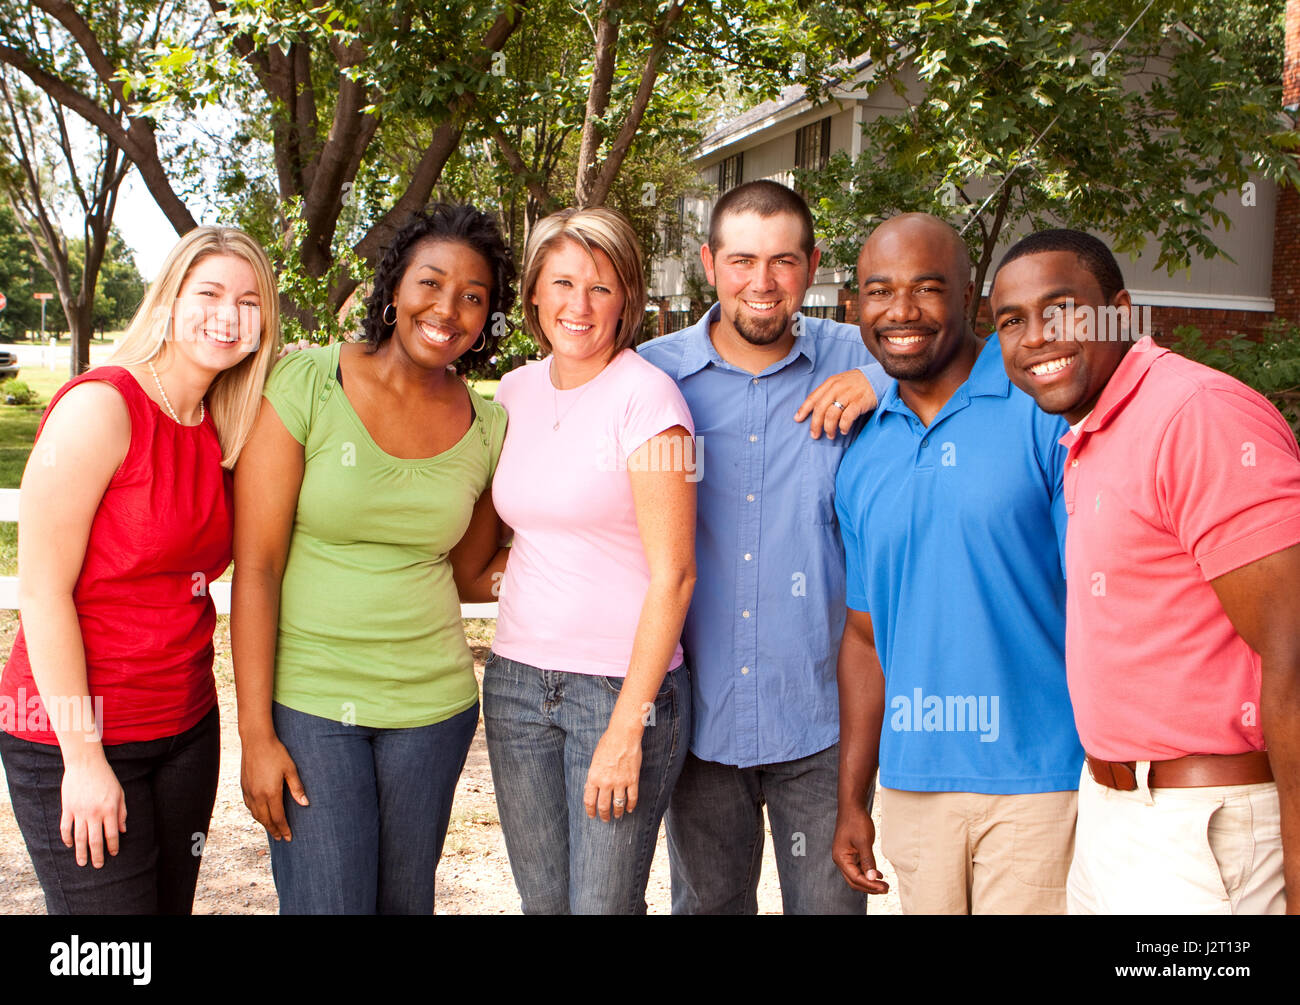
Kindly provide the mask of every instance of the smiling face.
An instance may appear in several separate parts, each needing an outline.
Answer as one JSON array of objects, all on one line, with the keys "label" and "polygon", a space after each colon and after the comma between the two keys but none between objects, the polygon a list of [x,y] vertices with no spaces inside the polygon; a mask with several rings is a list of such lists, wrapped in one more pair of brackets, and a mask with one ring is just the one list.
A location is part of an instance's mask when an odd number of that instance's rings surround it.
[{"label": "smiling face", "polygon": [[[1118,308],[1121,322],[1126,324],[1131,301],[1126,290],[1120,290],[1108,303],[1096,278],[1071,251],[1048,251],[1023,256],[1006,264],[998,271],[990,297],[1006,371],[1013,384],[1032,396],[1046,413],[1063,415],[1072,425],[1083,419],[1092,409],[1132,342],[1098,339],[1095,325],[1084,320],[1096,318],[1106,306]],[[1067,300],[1074,301],[1074,314],[1067,313]]]},{"label": "smiling face", "polygon": [[212,254],[203,257],[193,264],[182,282],[172,309],[171,323],[171,349],[202,370],[215,373],[235,365],[259,347],[262,330],[262,299],[255,272],[249,263],[237,255]]},{"label": "smiling face", "polygon": [[396,316],[393,335],[395,346],[414,362],[429,369],[443,369],[474,345],[487,322],[493,277],[490,265],[479,252],[462,243],[437,239],[422,241],[413,248],[406,268],[394,290],[392,303]]},{"label": "smiling face", "polygon": [[549,249],[539,269],[531,298],[538,311],[538,322],[556,358],[569,364],[607,362],[612,355],[626,298],[623,287],[608,256],[598,248],[587,249],[576,241],[564,237]]},{"label": "smiling face", "polygon": [[716,288],[724,336],[734,333],[752,346],[768,346],[793,335],[793,315],[799,310],[819,262],[820,250],[814,249],[811,258],[801,249],[805,237],[803,221],[791,213],[779,213],[767,218],[751,212],[728,214],[719,226],[717,248],[703,247],[702,258],[707,280]]},{"label": "smiling face", "polygon": [[969,340],[966,313],[973,290],[965,247],[952,229],[935,218],[918,215],[896,218],[880,225],[866,241],[858,260],[860,328],[864,343],[889,375],[901,381],[929,382],[940,377]]}]

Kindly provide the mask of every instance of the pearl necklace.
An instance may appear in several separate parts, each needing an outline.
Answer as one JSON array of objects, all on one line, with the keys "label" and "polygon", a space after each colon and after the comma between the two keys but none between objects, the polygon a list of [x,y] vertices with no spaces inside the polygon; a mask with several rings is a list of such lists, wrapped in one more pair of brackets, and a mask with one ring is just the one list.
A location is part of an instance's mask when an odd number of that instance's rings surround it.
[{"label": "pearl necklace", "polygon": [[[149,360],[148,365],[156,385],[169,414],[178,425],[183,425],[180,421],[176,412],[171,404],[165,391],[162,385],[153,363]],[[199,425],[203,424],[205,413],[203,401],[201,399],[200,404],[200,410]]]}]

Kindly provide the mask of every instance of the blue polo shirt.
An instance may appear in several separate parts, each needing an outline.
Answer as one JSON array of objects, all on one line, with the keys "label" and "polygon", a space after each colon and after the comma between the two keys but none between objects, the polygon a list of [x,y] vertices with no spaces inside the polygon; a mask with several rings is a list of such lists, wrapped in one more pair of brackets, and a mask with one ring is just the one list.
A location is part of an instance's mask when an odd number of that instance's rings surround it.
[{"label": "blue polo shirt", "polygon": [[804,317],[789,355],[754,375],[721,359],[709,336],[709,325],[719,317],[716,304],[692,327],[642,344],[641,355],[674,378],[692,413],[698,446],[696,563],[697,581],[684,629],[683,644],[693,683],[691,751],[700,759],[741,767],[786,762],[817,753],[837,743],[839,730],[836,664],[845,615],[844,559],[834,508],[835,476],[850,437],[811,439],[809,422],[792,420],[798,407],[826,378],[850,369],[863,369],[880,398],[893,383],[865,349],[857,328],[825,319]]},{"label": "blue polo shirt", "polygon": [[980,352],[969,377],[926,428],[892,387],[849,449],[839,469],[835,501],[846,554],[848,608],[871,613],[876,646],[885,675],[886,695],[879,759],[880,785],[901,790],[1027,793],[1076,789],[1083,759],[1068,696],[1064,660],[1065,583],[1062,558],[1066,519],[1063,497],[1064,448],[1057,442],[1069,427],[1063,419],[1045,414],[1007,379],[995,334]]}]

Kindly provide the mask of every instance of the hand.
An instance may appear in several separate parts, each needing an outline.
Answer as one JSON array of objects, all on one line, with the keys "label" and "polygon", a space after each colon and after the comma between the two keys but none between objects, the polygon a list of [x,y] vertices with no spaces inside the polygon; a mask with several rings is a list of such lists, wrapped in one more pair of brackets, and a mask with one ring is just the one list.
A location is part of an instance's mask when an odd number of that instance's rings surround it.
[{"label": "hand", "polygon": [[874,409],[879,401],[867,378],[860,370],[854,369],[831,376],[810,394],[800,406],[794,417],[796,422],[801,422],[811,414],[810,433],[813,439],[819,438],[823,430],[828,438],[834,439],[837,432],[848,434],[858,417]]},{"label": "hand", "polygon": [[82,763],[72,763],[65,767],[61,790],[62,812],[59,831],[66,847],[75,847],[77,865],[86,866],[88,858],[96,870],[103,867],[105,846],[111,856],[117,856],[119,848],[119,832],[125,833],[127,812],[124,793],[111,767],[102,755]]},{"label": "hand", "polygon": [[846,811],[842,809],[838,816],[832,844],[832,857],[848,884],[854,889],[867,894],[883,894],[888,892],[889,886],[884,880],[881,872],[877,870],[872,848],[875,836],[874,824],[865,809],[859,808]]},{"label": "hand", "polygon": [[638,780],[642,757],[640,730],[627,730],[612,726],[605,731],[598,743],[591,762],[584,792],[584,804],[589,817],[599,815],[601,820],[607,822],[611,819],[611,806],[614,818],[619,818],[635,809],[638,799]]},{"label": "hand", "polygon": [[244,741],[241,765],[241,783],[245,804],[257,821],[263,825],[274,840],[291,840],[291,832],[284,815],[283,802],[283,790],[286,783],[296,803],[306,807],[309,803],[292,758],[281,742],[273,734],[268,738]]},{"label": "hand", "polygon": [[299,339],[297,342],[287,343],[282,347],[277,356],[277,360],[284,358],[292,352],[311,347],[313,343],[306,339]]}]

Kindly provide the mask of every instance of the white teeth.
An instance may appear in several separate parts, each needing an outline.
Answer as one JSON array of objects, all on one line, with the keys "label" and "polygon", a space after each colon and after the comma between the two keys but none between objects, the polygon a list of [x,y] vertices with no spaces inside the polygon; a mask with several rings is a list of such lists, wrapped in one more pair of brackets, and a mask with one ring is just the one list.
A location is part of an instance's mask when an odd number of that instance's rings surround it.
[{"label": "white teeth", "polygon": [[227,344],[233,343],[238,341],[238,336],[224,336],[211,331],[205,330],[204,334],[215,341]]},{"label": "white teeth", "polygon": [[1045,361],[1034,365],[1029,368],[1031,373],[1035,375],[1045,375],[1057,372],[1063,369],[1071,363],[1071,357],[1062,357],[1056,359]]},{"label": "white teeth", "polygon": [[431,340],[439,344],[445,344],[453,340],[454,335],[442,329],[421,321],[417,322],[422,333]]},{"label": "white teeth", "polygon": [[915,344],[923,340],[927,336],[919,335],[907,335],[905,336],[891,335],[881,337],[886,341],[892,344],[901,345],[908,345]]},{"label": "white teeth", "polygon": [[579,334],[584,333],[591,330],[594,326],[589,324],[578,324],[562,320],[558,323],[568,331]]},{"label": "white teeth", "polygon": [[742,301],[749,307],[757,311],[768,311],[773,309],[777,306],[777,302],[760,302]]}]

